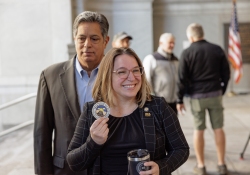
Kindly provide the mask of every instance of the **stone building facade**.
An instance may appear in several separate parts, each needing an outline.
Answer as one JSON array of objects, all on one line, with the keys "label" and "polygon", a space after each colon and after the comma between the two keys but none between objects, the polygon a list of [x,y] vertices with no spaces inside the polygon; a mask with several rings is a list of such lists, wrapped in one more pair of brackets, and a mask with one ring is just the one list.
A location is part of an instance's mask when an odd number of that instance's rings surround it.
[{"label": "stone building facade", "polygon": [[[0,104],[18,97],[32,92],[36,92],[40,73],[45,68],[51,64],[67,60],[74,54],[74,48],[72,34],[72,26],[73,20],[77,14],[85,10],[97,11],[104,14],[108,18],[110,25],[110,32],[109,30],[110,41],[107,47],[106,51],[111,48],[111,43],[114,34],[121,31],[125,31],[133,36],[132,47],[142,59],[147,55],[157,49],[159,36],[165,32],[170,32],[174,34],[176,38],[175,54],[179,57],[187,42],[185,31],[187,26],[193,22],[197,22],[203,25],[205,32],[205,38],[209,41],[217,44],[226,50],[226,31],[228,30],[225,26],[229,24],[231,19],[232,4],[232,0],[129,0],[35,0],[0,0],[0,86]],[[244,74],[242,79],[239,84],[230,83],[229,89],[239,93],[250,92],[250,79],[246,77],[250,72],[250,62],[244,62],[243,66]],[[238,0],[237,5],[239,22],[249,24],[250,22],[250,0]]]}]

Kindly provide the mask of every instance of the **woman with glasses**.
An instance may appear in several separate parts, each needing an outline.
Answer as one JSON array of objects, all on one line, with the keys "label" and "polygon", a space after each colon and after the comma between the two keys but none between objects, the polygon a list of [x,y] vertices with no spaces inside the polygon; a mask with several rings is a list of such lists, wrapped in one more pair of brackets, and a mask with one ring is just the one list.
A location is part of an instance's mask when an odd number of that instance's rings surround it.
[{"label": "woman with glasses", "polygon": [[166,102],[163,97],[158,97],[152,96],[150,87],[145,77],[142,64],[139,58],[132,49],[114,48],[107,53],[100,64],[98,73],[92,93],[94,101],[85,103],[83,111],[79,119],[75,132],[68,149],[67,161],[73,171],[80,171],[87,169],[89,174],[120,175],[126,175],[128,172],[128,166],[127,153],[132,150],[137,149],[147,149],[150,154],[150,161],[144,163],[144,166],[148,166],[152,169],[145,171],[140,171],[141,175],[151,174],[152,175],[168,175],[182,165],[187,159],[189,155],[189,147],[181,128],[177,117],[175,113]]}]

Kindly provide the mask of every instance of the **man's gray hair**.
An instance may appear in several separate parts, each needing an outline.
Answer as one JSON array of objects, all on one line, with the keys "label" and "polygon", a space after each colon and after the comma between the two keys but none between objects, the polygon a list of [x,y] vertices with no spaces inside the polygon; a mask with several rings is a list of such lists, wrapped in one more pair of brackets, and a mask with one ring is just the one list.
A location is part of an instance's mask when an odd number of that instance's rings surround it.
[{"label": "man's gray hair", "polygon": [[106,38],[104,37],[108,36],[109,25],[108,21],[104,15],[96,12],[87,11],[83,11],[85,12],[80,13],[76,18],[73,25],[73,36],[75,37],[77,34],[78,27],[80,23],[85,22],[95,22],[99,24],[100,26],[101,32],[103,37]]},{"label": "man's gray hair", "polygon": [[174,38],[173,34],[171,33],[163,33],[160,37],[159,42],[164,42],[169,38]]},{"label": "man's gray hair", "polygon": [[196,39],[202,39],[204,37],[204,33],[203,29],[201,25],[197,23],[193,23],[188,26],[186,32],[188,37],[189,36],[194,37]]}]

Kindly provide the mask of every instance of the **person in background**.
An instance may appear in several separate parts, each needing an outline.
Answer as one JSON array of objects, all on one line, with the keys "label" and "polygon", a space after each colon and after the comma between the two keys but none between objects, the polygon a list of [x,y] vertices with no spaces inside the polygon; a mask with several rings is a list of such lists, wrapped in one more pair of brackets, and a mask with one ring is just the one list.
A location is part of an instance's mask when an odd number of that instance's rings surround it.
[{"label": "person in background", "polygon": [[38,87],[35,113],[34,130],[34,152],[35,174],[72,175],[83,175],[85,172],[74,173],[69,167],[66,160],[68,146],[73,136],[74,131],[85,102],[93,100],[91,92],[93,84],[98,72],[98,66],[104,55],[104,50],[109,40],[108,32],[109,24],[105,16],[95,12],[85,11],[77,16],[74,22],[73,29],[73,35],[77,54],[70,60],[50,66],[42,71],[40,78]]},{"label": "person in background", "polygon": [[[99,70],[92,94],[95,101],[85,103],[84,110],[77,124],[76,130],[69,146],[67,158],[70,168],[74,171],[79,171],[87,169],[89,174],[127,175],[128,167],[127,153],[132,150],[137,149],[148,149],[151,161],[144,163],[145,167],[150,165],[151,169],[147,171],[140,171],[141,175],[151,174],[152,175],[169,175],[186,161],[189,155],[189,147],[181,128],[177,116],[167,103],[163,97],[152,96],[150,86],[146,80],[141,61],[134,51],[129,48],[112,48],[105,56],[100,65]],[[95,114],[96,104],[105,102],[109,107],[110,115],[107,117],[94,118]]]},{"label": "person in background", "polygon": [[173,51],[175,43],[175,39],[172,33],[163,33],[160,37],[159,42],[159,46],[156,52],[145,57],[143,61],[143,65],[145,70],[146,77],[150,84],[153,90],[153,94],[164,97],[167,102],[170,106],[175,112],[177,114],[176,102],[177,100],[177,90],[178,68],[178,60],[174,54],[173,55]]},{"label": "person in background", "polygon": [[129,48],[130,46],[130,40],[132,40],[132,36],[129,35],[125,32],[119,32],[121,33],[117,33],[116,36],[115,34],[113,39],[112,46],[114,48],[121,48],[121,47],[125,48]]},{"label": "person in background", "polygon": [[187,28],[187,37],[191,43],[190,47],[183,51],[180,61],[179,68],[179,85],[177,110],[181,113],[185,108],[183,101],[183,97],[187,88],[190,96],[190,103],[191,109],[194,119],[194,148],[197,160],[197,164],[194,168],[194,173],[198,175],[205,175],[206,171],[204,157],[204,147],[205,143],[204,136],[204,131],[206,128],[206,123],[205,115],[207,110],[208,112],[213,130],[214,130],[215,142],[217,150],[218,166],[219,175],[223,175],[227,174],[227,168],[225,162],[225,134],[223,128],[223,112],[222,95],[225,93],[230,76],[230,70],[227,58],[222,48],[217,45],[207,42],[204,38],[204,34],[202,26],[196,23],[192,23]]}]

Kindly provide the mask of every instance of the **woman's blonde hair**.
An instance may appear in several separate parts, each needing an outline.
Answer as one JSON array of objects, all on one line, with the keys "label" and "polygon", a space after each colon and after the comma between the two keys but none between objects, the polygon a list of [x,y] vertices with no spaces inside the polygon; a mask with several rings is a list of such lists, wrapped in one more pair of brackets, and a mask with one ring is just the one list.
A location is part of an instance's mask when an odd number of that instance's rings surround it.
[{"label": "woman's blonde hair", "polygon": [[[123,48],[112,48],[104,57],[100,63],[98,72],[93,89],[92,94],[94,100],[97,101],[102,101],[106,103],[110,106],[115,106],[114,96],[114,90],[112,86],[112,77],[114,65],[115,58],[120,55],[126,54],[131,56],[135,58],[139,66],[139,67],[143,67],[142,63],[138,56],[137,55],[132,49],[128,48],[127,49]],[[150,101],[151,99],[151,89],[149,84],[147,80],[146,79],[144,72],[141,77],[141,87],[136,96],[136,101],[141,109],[146,101]]]}]

